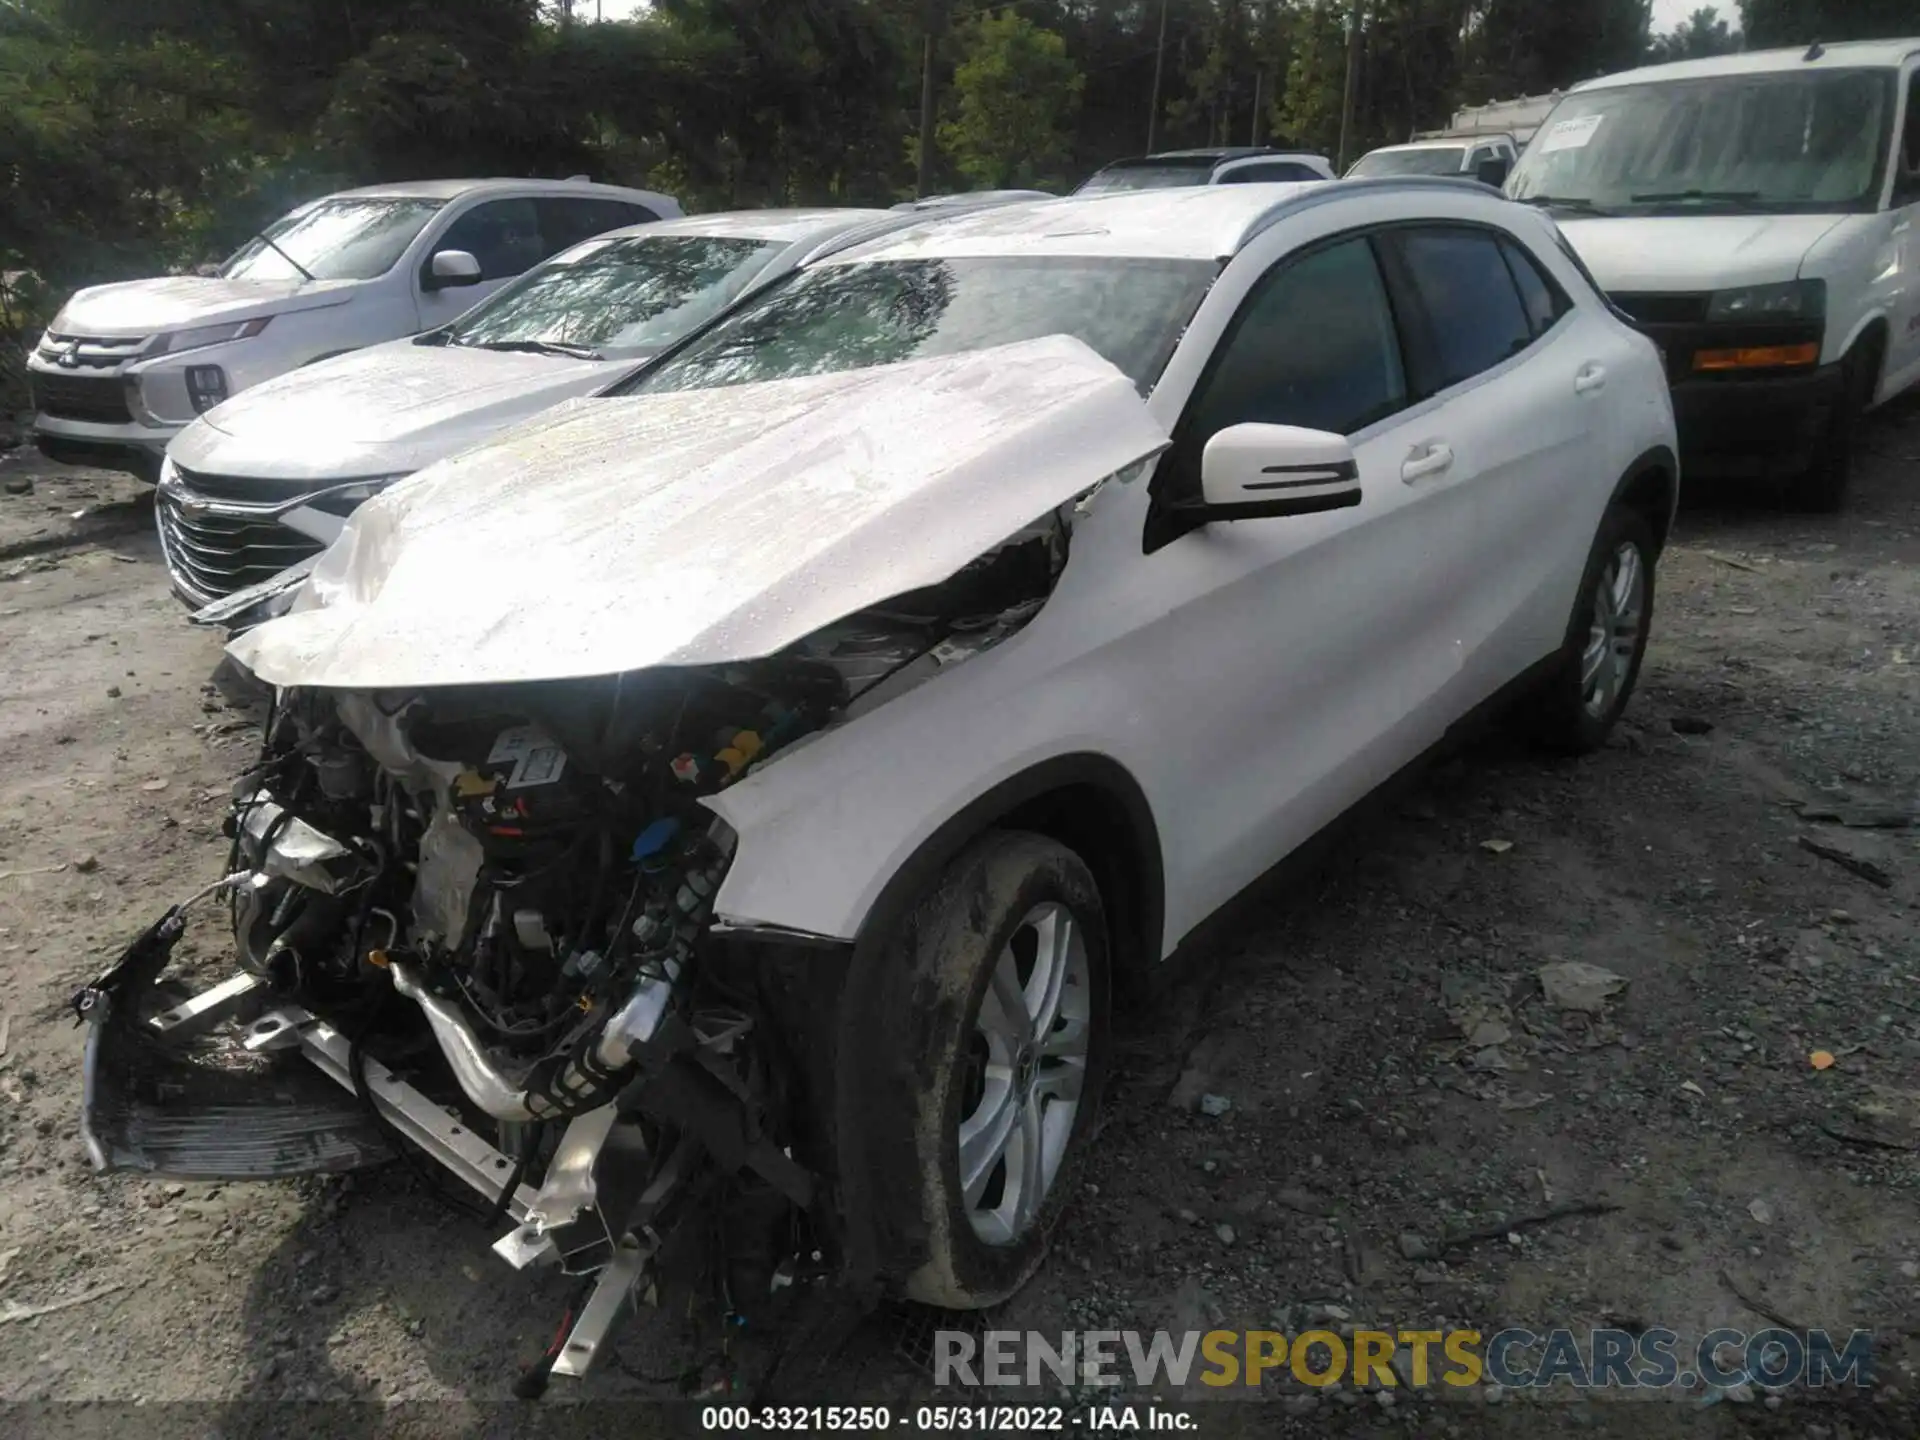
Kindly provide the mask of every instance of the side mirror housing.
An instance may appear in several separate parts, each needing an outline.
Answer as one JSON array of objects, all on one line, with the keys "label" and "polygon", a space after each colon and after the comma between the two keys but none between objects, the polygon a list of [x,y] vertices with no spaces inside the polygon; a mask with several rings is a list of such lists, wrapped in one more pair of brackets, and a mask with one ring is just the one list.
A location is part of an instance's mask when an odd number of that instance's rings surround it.
[{"label": "side mirror housing", "polygon": [[1503,187],[1511,169],[1511,162],[1503,156],[1495,156],[1481,161],[1476,167],[1475,178],[1481,183],[1497,189]]},{"label": "side mirror housing", "polygon": [[1283,425],[1244,423],[1222,429],[1209,439],[1202,454],[1200,519],[1208,522],[1304,515],[1359,505],[1362,494],[1356,460],[1347,439],[1337,434]]},{"label": "side mirror housing", "polygon": [[432,290],[469,286],[479,283],[482,277],[481,267],[476,257],[469,252],[461,250],[441,250],[432,255],[423,287]]}]

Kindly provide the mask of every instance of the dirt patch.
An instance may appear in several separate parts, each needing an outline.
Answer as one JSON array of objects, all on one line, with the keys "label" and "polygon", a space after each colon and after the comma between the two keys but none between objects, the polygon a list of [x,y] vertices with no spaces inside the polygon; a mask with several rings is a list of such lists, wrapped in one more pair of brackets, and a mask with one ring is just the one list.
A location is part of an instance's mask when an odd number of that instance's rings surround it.
[{"label": "dirt patch", "polygon": [[[1799,1325],[1875,1331],[1878,1386],[1871,1400],[1844,1408],[1813,1398],[1630,1406],[1635,1434],[1912,1434],[1914,1334],[1920,1332],[1920,926],[1920,408],[1873,424],[1865,470],[1847,514],[1817,521],[1744,505],[1689,506],[1661,573],[1656,641],[1623,732],[1599,757],[1564,765],[1496,738],[1441,768],[1313,876],[1268,892],[1148,1013],[1130,1016],[1087,1193],[1067,1214],[1048,1267],[995,1324],[1026,1329],[1230,1328],[1663,1325],[1687,1335],[1782,1315]],[[68,994],[173,897],[217,872],[226,790],[255,740],[206,682],[219,650],[168,595],[134,483],[11,457],[0,476],[32,473],[32,493],[0,497],[0,835],[0,1307],[74,1304],[0,1327],[0,1397],[11,1399],[505,1398],[516,1366],[545,1348],[568,1287],[515,1274],[486,1253],[489,1237],[398,1168],[348,1180],[260,1186],[184,1185],[90,1176],[76,1139],[79,1039],[64,1008]],[[1458,1403],[1293,1389],[1269,1406],[1211,1408],[1215,1429],[1527,1435],[1623,1423],[1604,1399]],[[937,1393],[909,1363],[921,1317],[891,1310],[860,1327],[835,1358],[830,1400],[928,1400]],[[669,1396],[721,1373],[672,1316],[637,1321],[588,1397]],[[1539,972],[1556,964],[1596,966],[1620,981],[1574,1009],[1548,1005]],[[189,934],[187,963],[218,967],[224,940],[211,926]],[[105,506],[110,537],[70,517]]]}]

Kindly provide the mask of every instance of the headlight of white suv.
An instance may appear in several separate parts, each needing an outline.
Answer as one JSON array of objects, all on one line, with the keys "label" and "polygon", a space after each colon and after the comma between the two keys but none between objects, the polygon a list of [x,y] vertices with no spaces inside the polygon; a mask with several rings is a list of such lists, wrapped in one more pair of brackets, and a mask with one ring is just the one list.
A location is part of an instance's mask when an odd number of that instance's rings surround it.
[{"label": "headlight of white suv", "polygon": [[242,321],[198,327],[186,330],[160,334],[145,353],[149,357],[189,350],[253,337],[262,332],[273,318],[269,316]]},{"label": "headlight of white suv", "polygon": [[1783,283],[1744,287],[1716,292],[1710,299],[1707,316],[1709,322],[1818,318],[1824,315],[1826,292],[1825,282],[1818,280],[1797,280]]}]

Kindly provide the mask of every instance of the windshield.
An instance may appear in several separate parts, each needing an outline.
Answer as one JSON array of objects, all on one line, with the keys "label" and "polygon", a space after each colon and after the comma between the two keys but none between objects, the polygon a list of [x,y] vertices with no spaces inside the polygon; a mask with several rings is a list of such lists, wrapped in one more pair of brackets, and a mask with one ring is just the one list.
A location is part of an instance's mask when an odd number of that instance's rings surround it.
[{"label": "windshield", "polygon": [[367,280],[388,272],[432,216],[444,206],[444,201],[414,197],[361,197],[323,200],[278,220],[263,233],[275,243],[271,246],[256,236],[232,255],[218,272],[222,277],[255,280],[304,280],[301,267],[319,280]]},{"label": "windshield", "polygon": [[591,241],[562,254],[467,313],[450,327],[451,344],[480,347],[552,345],[582,347],[602,355],[627,357],[650,354],[669,345],[723,309],[747,286],[781,242],[737,237],[666,235]]},{"label": "windshield", "polygon": [[842,371],[990,348],[1055,334],[1077,337],[1129,376],[1143,393],[1152,387],[1217,270],[1211,261],[1082,257],[970,257],[858,263],[817,268],[711,328],[657,368],[636,378],[631,393],[697,389]]},{"label": "windshield", "polygon": [[1121,164],[1101,170],[1084,182],[1074,193],[1082,196],[1116,192],[1205,185],[1211,175],[1214,163],[1210,158],[1184,161]]},{"label": "windshield", "polygon": [[1465,146],[1376,151],[1362,157],[1348,170],[1346,178],[1357,178],[1412,175],[1447,175],[1460,173],[1466,151]]},{"label": "windshield", "polygon": [[1569,96],[1556,108],[1521,157],[1507,189],[1515,199],[1563,200],[1612,213],[1675,213],[1704,209],[1726,212],[1828,212],[1874,208],[1889,140],[1893,97],[1889,71],[1855,70],[1808,73],[1761,73],[1600,89]]}]

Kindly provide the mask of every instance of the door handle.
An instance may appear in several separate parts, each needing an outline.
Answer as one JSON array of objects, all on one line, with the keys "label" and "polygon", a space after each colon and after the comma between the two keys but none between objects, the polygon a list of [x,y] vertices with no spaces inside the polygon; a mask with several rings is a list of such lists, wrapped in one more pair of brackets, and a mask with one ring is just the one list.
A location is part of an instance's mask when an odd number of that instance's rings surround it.
[{"label": "door handle", "polygon": [[1451,468],[1454,457],[1450,447],[1443,443],[1435,443],[1414,453],[1403,463],[1402,476],[1404,483],[1412,483],[1426,477],[1442,474]]},{"label": "door handle", "polygon": [[1605,367],[1596,363],[1588,363],[1577,374],[1574,381],[1575,394],[1592,394],[1604,390],[1607,380],[1607,373]]}]

